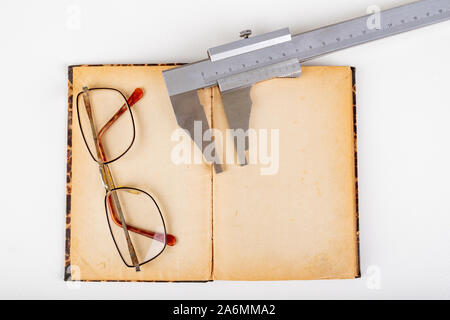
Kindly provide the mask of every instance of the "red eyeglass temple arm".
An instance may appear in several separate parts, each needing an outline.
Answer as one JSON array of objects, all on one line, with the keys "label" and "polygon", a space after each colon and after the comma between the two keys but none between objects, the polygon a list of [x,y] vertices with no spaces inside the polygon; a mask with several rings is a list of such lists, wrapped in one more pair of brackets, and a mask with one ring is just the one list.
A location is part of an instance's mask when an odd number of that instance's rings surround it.
[{"label": "red eyeglass temple arm", "polygon": [[[101,156],[103,161],[105,161],[106,157],[102,143],[102,139],[104,134],[121,115],[127,111],[127,106],[125,103],[100,130],[97,136],[99,149],[100,149]],[[129,98],[127,100],[128,104],[130,108],[143,97],[143,90],[140,88],[136,88]]]},{"label": "red eyeglass temple arm", "polygon": [[[127,106],[125,103],[113,116],[101,129],[97,135],[97,139],[101,157],[103,161],[106,161],[106,155],[102,143],[102,138],[105,133],[114,123],[119,117],[127,111]],[[163,234],[145,230],[134,227],[127,224],[128,230],[142,235],[158,241],[163,242],[164,240],[164,236]],[[143,97],[143,90],[140,88],[136,88],[129,98],[127,100],[129,108],[131,107]],[[118,226],[122,227],[121,221],[117,217],[112,200],[110,196],[108,196],[107,201],[111,214],[113,222]],[[176,242],[176,238],[170,234],[166,234],[166,245],[173,246]]]},{"label": "red eyeglass temple arm", "polygon": [[[150,238],[161,242],[164,242],[164,235],[161,233],[154,232],[141,229],[131,226],[127,224],[127,227],[128,231],[131,231]],[[120,220],[118,219],[114,209],[114,204],[113,206],[112,198],[108,195],[107,202],[111,212],[111,216],[114,223],[122,229],[122,225]],[[167,245],[172,246],[176,244],[176,239],[173,235],[169,234],[166,234],[166,243]]]}]

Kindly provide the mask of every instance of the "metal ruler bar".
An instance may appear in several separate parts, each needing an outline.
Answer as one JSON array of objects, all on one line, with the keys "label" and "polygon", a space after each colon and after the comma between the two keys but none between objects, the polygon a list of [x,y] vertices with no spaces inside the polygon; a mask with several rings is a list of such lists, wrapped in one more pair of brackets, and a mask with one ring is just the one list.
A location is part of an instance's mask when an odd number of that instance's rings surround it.
[{"label": "metal ruler bar", "polygon": [[367,23],[370,15],[329,26],[294,36],[292,40],[296,49],[300,49],[298,57],[301,62],[329,53],[375,40],[391,36],[450,19],[450,0],[424,0],[380,12],[380,29],[369,29]]},{"label": "metal ruler bar", "polygon": [[295,58],[302,62],[329,53],[378,39],[386,37],[450,19],[450,0],[423,0],[380,12],[381,29],[370,29],[367,25],[370,15],[350,20],[293,36],[292,41],[282,43],[272,46],[217,61],[206,60],[172,69],[163,72],[169,94],[174,95],[189,91],[216,85],[218,80],[233,75]]}]

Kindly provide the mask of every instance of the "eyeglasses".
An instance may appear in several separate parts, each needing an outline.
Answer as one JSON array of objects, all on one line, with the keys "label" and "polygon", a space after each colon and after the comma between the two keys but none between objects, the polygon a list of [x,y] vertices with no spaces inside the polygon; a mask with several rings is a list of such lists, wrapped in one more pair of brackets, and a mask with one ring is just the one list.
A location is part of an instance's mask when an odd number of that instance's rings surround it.
[{"label": "eyeglasses", "polygon": [[131,96],[127,99],[121,91],[113,88],[91,88],[83,87],[83,91],[79,92],[77,96],[77,117],[82,136],[90,155],[94,161],[98,163],[101,179],[106,192],[104,200],[107,222],[116,248],[122,260],[127,267],[140,271],[140,266],[158,257],[168,245],[172,246],[176,243],[176,239],[173,235],[167,234],[164,219],[159,205],[152,195],[143,190],[133,187],[116,186],[109,165],[121,158],[129,151],[135,140],[136,132],[135,124],[131,107],[143,97],[143,91],[139,88],[135,89]]}]

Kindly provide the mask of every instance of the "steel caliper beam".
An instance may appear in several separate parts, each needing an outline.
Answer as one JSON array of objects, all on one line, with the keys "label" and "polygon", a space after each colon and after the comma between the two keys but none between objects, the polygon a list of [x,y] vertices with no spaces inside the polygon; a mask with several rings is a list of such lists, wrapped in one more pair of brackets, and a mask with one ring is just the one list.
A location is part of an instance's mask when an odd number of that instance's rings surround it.
[{"label": "steel caliper beam", "polygon": [[[178,123],[193,136],[193,121],[202,121],[204,130],[209,128],[203,109],[200,104],[189,92],[218,85],[222,95],[225,110],[230,127],[236,129],[248,129],[251,105],[249,89],[254,83],[275,77],[296,76],[300,75],[300,63],[336,51],[440,22],[450,20],[450,0],[422,0],[380,12],[378,17],[379,25],[370,23],[374,15],[369,15],[339,23],[296,35],[291,37],[287,28],[254,37],[248,38],[249,30],[243,31],[244,39],[217,47],[208,49],[209,59],[167,70],[163,74]],[[213,162],[216,172],[221,172],[221,166],[217,164],[218,160],[215,154],[207,160]],[[196,144],[204,151],[204,144]],[[242,164],[242,151],[239,156]],[[235,97],[242,96],[242,101]],[[248,140],[245,147],[248,149]]]}]

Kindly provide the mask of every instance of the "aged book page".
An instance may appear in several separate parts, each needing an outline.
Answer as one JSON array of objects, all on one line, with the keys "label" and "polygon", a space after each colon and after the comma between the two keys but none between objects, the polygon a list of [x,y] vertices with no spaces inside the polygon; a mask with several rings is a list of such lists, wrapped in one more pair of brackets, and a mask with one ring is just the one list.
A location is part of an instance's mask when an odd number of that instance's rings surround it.
[{"label": "aged book page", "polygon": [[[165,250],[158,258],[143,266],[141,273],[125,266],[117,252],[111,237],[106,220],[104,202],[105,191],[100,178],[98,166],[89,155],[78,127],[75,98],[73,102],[72,149],[72,178],[70,224],[70,263],[72,270],[72,279],[93,280],[113,280],[186,281],[209,280],[211,276],[212,251],[211,228],[211,168],[207,165],[175,165],[171,160],[172,143],[171,135],[178,127],[166,89],[161,71],[169,67],[159,66],[82,66],[73,68],[73,93],[74,97],[82,90],[82,86],[95,87],[112,87],[120,90],[128,97],[138,86],[144,90],[144,97],[132,108],[136,125],[136,139],[134,144],[124,157],[110,165],[117,185],[137,187],[153,194],[158,200],[164,216],[168,233],[175,235],[178,241],[174,247],[167,246]],[[199,90],[199,96],[209,119],[211,112],[211,89]]]},{"label": "aged book page", "polygon": [[[303,67],[302,77],[293,79],[275,79],[255,84],[251,90],[252,108],[250,122],[250,129],[279,129],[279,169],[273,175],[261,175],[261,169],[270,165],[252,164],[241,167],[237,165],[226,165],[224,173],[213,175],[213,197],[214,279],[229,280],[273,280],[354,278],[359,274],[357,227],[354,124],[353,113],[352,70],[348,67]],[[218,89],[213,88],[213,126],[224,132],[227,123]],[[273,147],[268,153],[274,153],[277,148]]]}]

